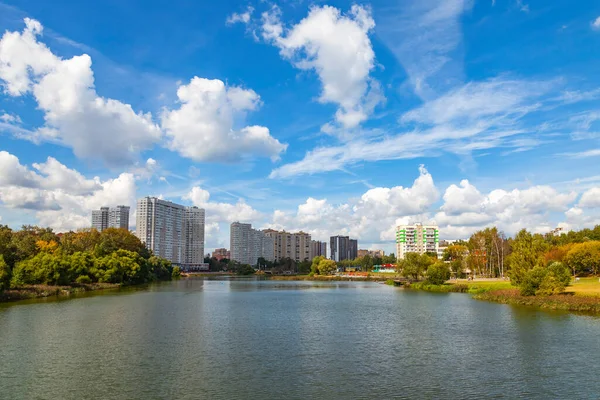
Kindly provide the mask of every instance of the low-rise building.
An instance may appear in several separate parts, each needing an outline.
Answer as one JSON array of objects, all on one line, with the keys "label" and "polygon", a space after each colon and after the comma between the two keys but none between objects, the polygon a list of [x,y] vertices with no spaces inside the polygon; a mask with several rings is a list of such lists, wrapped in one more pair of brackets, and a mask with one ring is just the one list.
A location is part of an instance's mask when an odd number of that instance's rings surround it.
[{"label": "low-rise building", "polygon": [[216,248],[212,254],[212,257],[220,261],[224,259],[228,259],[229,260],[231,258],[230,251],[224,248]]}]

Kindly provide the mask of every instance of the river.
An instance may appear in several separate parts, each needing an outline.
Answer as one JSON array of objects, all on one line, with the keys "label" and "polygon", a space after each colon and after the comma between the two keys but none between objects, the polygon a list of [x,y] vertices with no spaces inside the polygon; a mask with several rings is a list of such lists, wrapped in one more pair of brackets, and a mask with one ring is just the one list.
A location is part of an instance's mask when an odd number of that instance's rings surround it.
[{"label": "river", "polygon": [[600,395],[597,365],[600,354],[600,318],[542,311],[477,301],[464,294],[435,294],[414,292],[371,282],[294,282],[231,278],[219,280],[188,279],[151,286],[143,290],[125,290],[61,301],[38,301],[0,305],[0,399],[379,399],[398,398],[441,399],[521,398],[536,399],[597,399]]}]

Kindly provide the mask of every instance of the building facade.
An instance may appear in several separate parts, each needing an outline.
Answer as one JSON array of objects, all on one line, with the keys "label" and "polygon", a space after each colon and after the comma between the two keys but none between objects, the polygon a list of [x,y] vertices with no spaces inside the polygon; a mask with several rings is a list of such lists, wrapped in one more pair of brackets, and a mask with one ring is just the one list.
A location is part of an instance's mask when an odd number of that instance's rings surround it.
[{"label": "building facade", "polygon": [[438,254],[439,246],[439,230],[437,225],[423,225],[418,223],[413,225],[403,225],[397,226],[396,233],[396,241],[397,259],[404,259],[406,254],[412,252],[420,254],[423,254],[427,252]]},{"label": "building facade", "polygon": [[147,197],[137,200],[136,235],[153,253],[187,269],[196,269],[204,265],[204,244],[205,210],[195,207],[188,207],[153,197]]},{"label": "building facade", "polygon": [[243,264],[256,265],[259,258],[263,258],[269,261],[273,261],[273,240],[263,232],[252,228],[251,224],[237,222],[233,222],[230,227],[230,259]]},{"label": "building facade", "polygon": [[320,256],[327,257],[327,243],[313,240],[311,240],[310,256],[309,259],[311,260],[315,257]]},{"label": "building facade", "polygon": [[330,258],[337,262],[345,260],[352,260],[358,257],[358,244],[356,239],[351,239],[347,236],[338,236],[340,235],[330,237],[330,251],[331,253]]},{"label": "building facade", "polygon": [[299,262],[311,259],[311,235],[301,231],[296,233],[292,233],[284,231],[279,231],[271,229],[262,230],[266,236],[272,239],[273,245],[273,261],[278,261],[284,258],[289,258]]},{"label": "building facade", "polygon": [[358,253],[358,257],[363,257],[367,255],[368,255],[373,258],[382,258],[385,254],[386,253],[382,250],[369,250],[359,249],[357,255]]},{"label": "building facade", "polygon": [[92,210],[92,228],[102,231],[108,228],[116,228],[129,229],[129,219],[130,207],[121,205],[112,208],[106,207],[102,207],[98,210]]},{"label": "building facade", "polygon": [[220,261],[224,259],[231,259],[230,251],[224,248],[218,248],[213,251],[212,256],[214,258]]}]

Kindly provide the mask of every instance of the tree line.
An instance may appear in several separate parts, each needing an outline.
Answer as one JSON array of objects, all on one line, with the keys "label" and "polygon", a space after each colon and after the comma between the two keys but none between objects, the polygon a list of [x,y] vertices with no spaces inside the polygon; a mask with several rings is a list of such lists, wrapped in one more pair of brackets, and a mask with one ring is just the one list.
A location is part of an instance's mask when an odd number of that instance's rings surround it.
[{"label": "tree line", "polygon": [[592,229],[573,231],[560,235],[548,234],[534,234],[524,229],[517,233],[514,238],[508,238],[495,227],[477,231],[468,240],[455,243],[446,248],[440,263],[435,255],[410,253],[396,265],[399,273],[414,280],[425,279],[439,283],[443,277],[463,278],[467,276],[493,278],[510,278],[511,283],[519,287],[524,295],[561,293],[571,281],[571,277],[594,275],[600,274],[600,224]]},{"label": "tree line", "polygon": [[153,255],[138,238],[126,229],[110,228],[100,232],[95,229],[89,229],[61,234],[54,233],[52,229],[33,226],[23,226],[21,230],[15,231],[7,226],[0,226],[0,291],[19,288],[28,285],[44,284],[49,285],[70,285],[96,283],[136,284],[160,280],[168,280],[180,274],[179,267],[173,267],[169,261]]}]

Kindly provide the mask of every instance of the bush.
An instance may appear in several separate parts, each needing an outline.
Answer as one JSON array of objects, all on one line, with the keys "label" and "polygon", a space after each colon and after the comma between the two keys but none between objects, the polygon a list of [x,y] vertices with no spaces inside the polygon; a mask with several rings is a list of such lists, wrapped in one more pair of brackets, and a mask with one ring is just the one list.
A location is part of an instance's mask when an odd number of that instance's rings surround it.
[{"label": "bush", "polygon": [[81,284],[88,284],[92,283],[92,279],[87,275],[81,275],[76,279],[76,283]]},{"label": "bush", "polygon": [[570,274],[568,269],[560,262],[554,262],[546,268],[540,267],[535,267],[526,273],[520,286],[520,293],[525,296],[542,295],[550,295],[564,292],[565,288],[570,282]]},{"label": "bush", "polygon": [[446,264],[442,262],[438,262],[428,267],[427,272],[427,281],[434,285],[440,285],[447,281],[450,277],[450,270]]},{"label": "bush", "polygon": [[171,277],[173,278],[177,278],[181,276],[181,271],[180,267],[176,266],[174,266],[172,272]]}]

